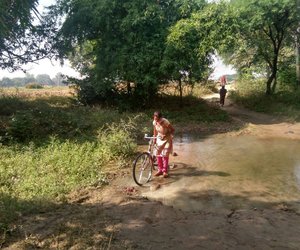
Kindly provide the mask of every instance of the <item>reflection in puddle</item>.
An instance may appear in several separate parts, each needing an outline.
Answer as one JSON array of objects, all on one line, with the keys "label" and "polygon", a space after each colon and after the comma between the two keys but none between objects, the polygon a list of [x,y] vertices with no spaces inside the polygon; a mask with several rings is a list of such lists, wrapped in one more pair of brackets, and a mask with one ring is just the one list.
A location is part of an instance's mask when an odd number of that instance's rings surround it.
[{"label": "reflection in puddle", "polygon": [[175,163],[176,167],[170,171],[171,177],[168,179],[158,178],[154,178],[150,185],[160,184],[161,188],[155,191],[148,191],[143,194],[149,198],[160,200],[165,204],[174,206],[182,209],[195,211],[200,210],[218,208],[224,208],[231,209],[249,207],[264,207],[271,206],[281,203],[287,203],[293,205],[295,209],[300,210],[300,153],[300,142],[295,140],[275,139],[260,139],[255,137],[247,136],[231,137],[220,136],[216,137],[193,139],[187,137],[177,138],[174,144],[174,150],[179,156],[169,159]]}]

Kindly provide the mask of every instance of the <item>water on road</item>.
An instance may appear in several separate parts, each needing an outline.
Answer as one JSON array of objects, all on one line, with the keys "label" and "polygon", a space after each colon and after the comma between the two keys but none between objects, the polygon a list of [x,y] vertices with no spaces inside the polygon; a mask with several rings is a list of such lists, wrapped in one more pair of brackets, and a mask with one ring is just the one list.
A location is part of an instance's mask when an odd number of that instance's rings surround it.
[{"label": "water on road", "polygon": [[[176,164],[170,171],[170,178],[155,177],[149,184],[149,186],[142,189],[142,194],[150,199],[154,199],[183,210],[193,211],[217,209],[223,209],[262,208],[270,206],[291,206],[296,210],[300,211],[300,141],[274,138],[263,139],[252,136],[244,136],[232,137],[218,136],[199,138],[184,136],[177,138],[174,144],[174,150],[179,156],[171,157],[170,161]],[[160,186],[156,191],[155,186]]]}]

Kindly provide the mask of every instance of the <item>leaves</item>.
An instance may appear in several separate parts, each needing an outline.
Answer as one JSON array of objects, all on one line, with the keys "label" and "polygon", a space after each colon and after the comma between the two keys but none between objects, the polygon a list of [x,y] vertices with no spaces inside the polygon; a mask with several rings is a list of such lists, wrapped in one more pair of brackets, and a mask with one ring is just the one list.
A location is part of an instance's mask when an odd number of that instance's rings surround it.
[{"label": "leaves", "polygon": [[[187,1],[183,0],[150,1],[140,0],[109,0],[87,0],[61,0],[51,13],[51,20],[64,16],[65,20],[57,32],[55,47],[62,57],[68,54],[72,54],[71,59],[73,65],[87,78],[79,83],[80,91],[89,92],[89,103],[92,99],[112,101],[112,95],[119,94],[118,83],[122,82],[134,85],[126,90],[127,94],[133,95],[139,103],[147,103],[157,91],[159,84],[174,77],[163,69],[161,65],[171,62],[163,59],[167,45],[167,37],[169,33],[169,28],[181,19],[190,17],[193,11],[202,9],[206,1],[200,0]],[[196,53],[197,44],[193,44]],[[192,42],[199,42],[194,39]]]},{"label": "leaves", "polygon": [[41,24],[35,25],[40,16],[36,8],[38,0],[16,0],[14,1],[1,1],[0,4],[0,68],[13,71],[21,68],[22,64],[35,61],[45,57],[51,48],[50,44],[43,42],[48,30]]},{"label": "leaves", "polygon": [[235,25],[230,27],[231,35],[225,37],[225,42],[219,49],[222,55],[227,57],[227,61],[234,65],[240,72],[247,72],[251,74],[253,72],[267,75],[268,79],[266,89],[266,93],[270,94],[275,88],[277,71],[279,66],[279,61],[283,61],[286,57],[280,52],[285,48],[291,45],[294,41],[293,35],[299,18],[299,13],[296,12],[295,2],[288,0],[256,0],[246,1],[236,0],[231,3],[227,4],[226,10],[223,15]]}]

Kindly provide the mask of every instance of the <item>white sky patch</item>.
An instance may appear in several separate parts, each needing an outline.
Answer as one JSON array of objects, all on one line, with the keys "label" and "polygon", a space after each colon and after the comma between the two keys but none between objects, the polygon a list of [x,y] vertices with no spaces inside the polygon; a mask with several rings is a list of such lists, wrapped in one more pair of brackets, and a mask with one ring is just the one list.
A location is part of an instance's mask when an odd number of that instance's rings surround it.
[{"label": "white sky patch", "polygon": [[212,67],[213,65],[214,70],[212,74],[211,74],[209,78],[215,80],[219,79],[221,75],[227,75],[236,74],[236,70],[231,66],[229,65],[225,65],[220,57],[216,56],[214,56],[214,61]]},{"label": "white sky patch", "polygon": [[[62,74],[71,76],[78,77],[81,75],[73,69],[72,69],[68,60],[65,60],[64,65],[60,65],[60,62],[53,60],[47,59],[43,59],[34,63],[29,63],[25,65],[22,67],[26,72],[35,76],[39,74],[47,74],[52,78],[54,78],[57,73],[62,73]],[[21,70],[13,71],[15,72],[10,72],[7,70],[1,70],[0,68],[0,80],[4,77],[14,78],[15,77],[25,77],[25,73]],[[41,14],[45,11],[45,7],[55,4],[55,0],[39,0],[38,10]]]},{"label": "white sky patch", "polygon": [[[30,63],[26,65],[23,66],[23,68],[26,72],[35,76],[39,74],[48,74],[52,79],[58,73],[62,73],[62,74],[75,77],[79,77],[81,75],[73,69],[71,67],[69,61],[65,60],[63,66],[61,66],[59,62],[54,60],[50,61],[49,59],[43,59],[35,63]],[[13,71],[15,72],[10,72],[6,70],[0,70],[0,80],[4,77],[12,78],[17,77],[25,77],[26,74],[21,70]]]}]

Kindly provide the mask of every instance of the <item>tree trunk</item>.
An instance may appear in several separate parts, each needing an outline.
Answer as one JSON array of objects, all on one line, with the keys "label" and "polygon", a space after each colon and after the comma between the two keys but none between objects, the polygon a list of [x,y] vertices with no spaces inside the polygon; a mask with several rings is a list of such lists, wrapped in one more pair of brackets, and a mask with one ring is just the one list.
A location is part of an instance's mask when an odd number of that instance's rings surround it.
[{"label": "tree trunk", "polygon": [[189,73],[188,84],[191,89],[189,93],[191,95],[193,92],[194,84],[192,80],[192,72],[190,69]]},{"label": "tree trunk", "polygon": [[266,95],[271,95],[272,94],[271,85],[273,80],[273,76],[272,76],[274,74],[271,74],[271,75],[268,79],[267,82],[266,87],[267,87],[266,91]]},{"label": "tree trunk", "polygon": [[127,95],[130,95],[131,93],[131,87],[130,82],[127,82]]},{"label": "tree trunk", "polygon": [[300,85],[300,44],[299,40],[300,40],[297,36],[296,41],[296,46],[295,50],[296,56],[296,84],[298,88]]},{"label": "tree trunk", "polygon": [[276,93],[275,92],[276,87],[277,83],[277,74],[275,74],[273,81],[272,90],[272,94]]},{"label": "tree trunk", "polygon": [[180,98],[180,107],[184,106],[181,104],[183,104],[183,100],[181,99],[183,99],[182,88],[182,83],[181,78],[180,76],[178,81],[179,83]]},{"label": "tree trunk", "polygon": [[274,56],[272,64],[270,69],[271,73],[271,74],[268,79],[267,84],[266,96],[267,95],[271,95],[275,92],[277,81],[276,82],[278,67],[277,68],[278,63],[278,59],[279,49],[274,49]]}]

